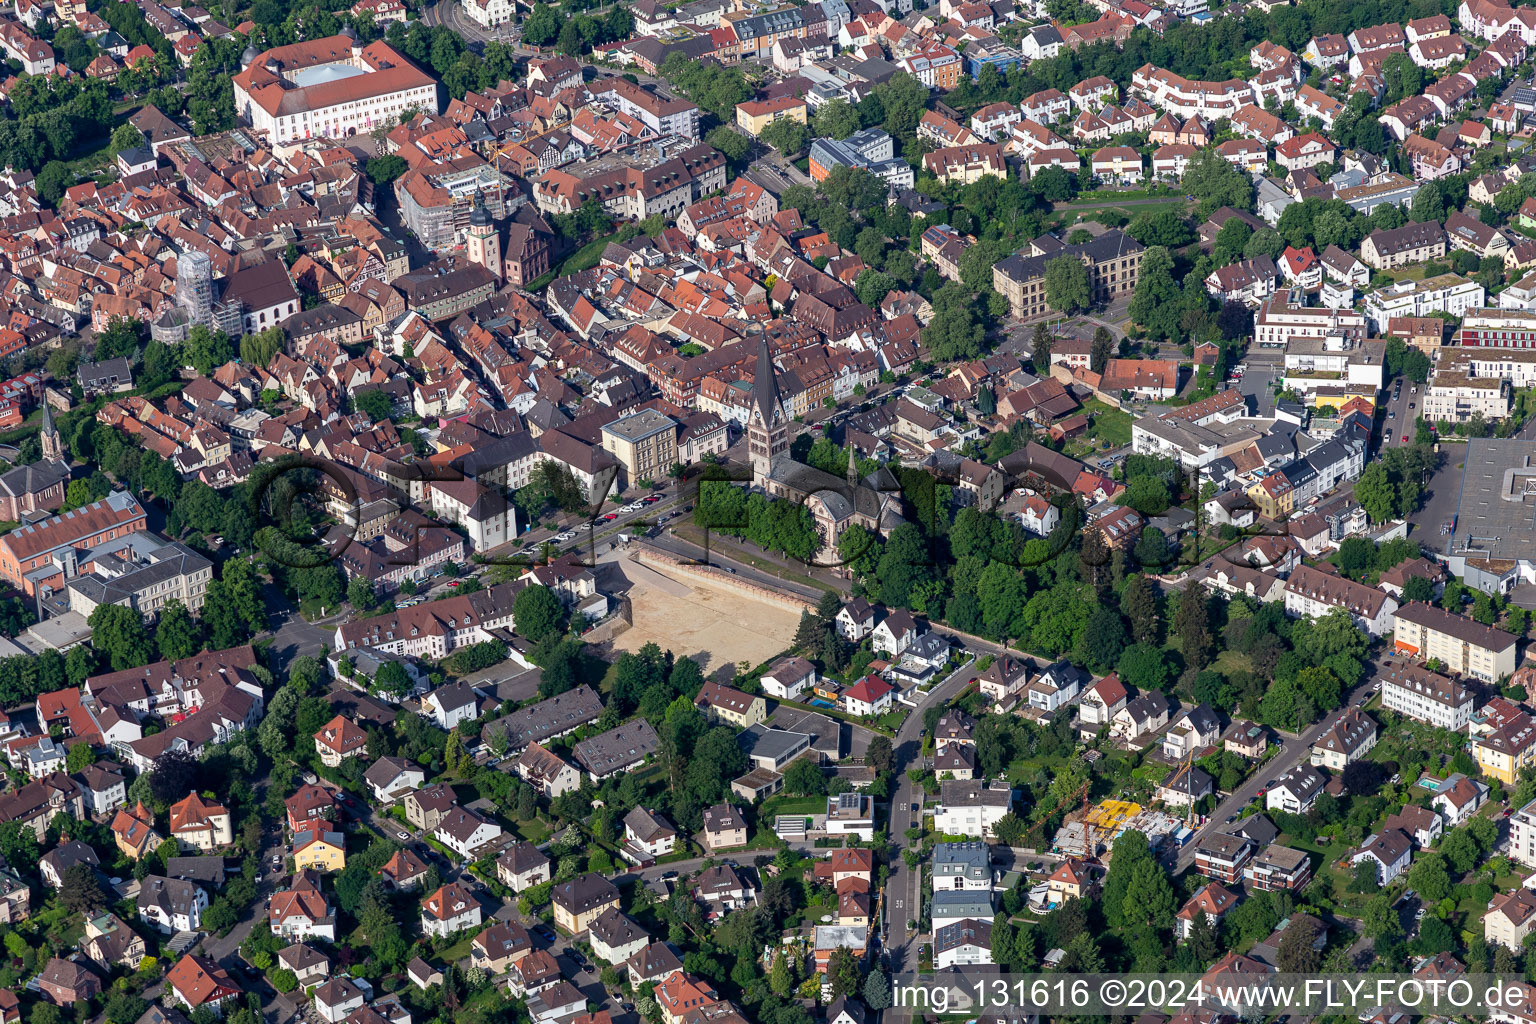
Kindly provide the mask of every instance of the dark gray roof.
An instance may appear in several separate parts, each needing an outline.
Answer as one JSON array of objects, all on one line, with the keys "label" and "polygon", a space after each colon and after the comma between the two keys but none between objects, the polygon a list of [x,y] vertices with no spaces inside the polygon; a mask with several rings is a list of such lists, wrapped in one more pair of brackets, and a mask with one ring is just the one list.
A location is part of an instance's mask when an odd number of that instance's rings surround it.
[{"label": "dark gray roof", "polygon": [[1118,230],[1109,230],[1089,241],[1078,245],[1063,245],[1044,255],[1032,255],[1017,253],[998,262],[994,268],[1015,281],[1025,281],[1044,276],[1046,264],[1058,256],[1066,254],[1087,256],[1096,263],[1105,261],[1127,254],[1143,251],[1144,247],[1134,239]]},{"label": "dark gray roof", "polygon": [[[68,467],[62,462],[51,460],[19,466],[0,475],[0,492],[16,497],[40,493],[62,481],[68,481],[70,474]],[[44,402],[45,410],[50,407]]]},{"label": "dark gray roof", "polygon": [[636,719],[607,732],[579,741],[572,749],[573,757],[593,775],[601,777],[628,766],[660,749],[660,738],[646,719]]}]

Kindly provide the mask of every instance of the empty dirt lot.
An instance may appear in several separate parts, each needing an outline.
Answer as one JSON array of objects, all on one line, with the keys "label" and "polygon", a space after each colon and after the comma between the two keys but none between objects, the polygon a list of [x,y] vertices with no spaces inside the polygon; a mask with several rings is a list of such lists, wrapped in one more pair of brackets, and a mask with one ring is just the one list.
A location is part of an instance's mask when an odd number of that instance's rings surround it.
[{"label": "empty dirt lot", "polygon": [[633,627],[617,636],[612,644],[617,651],[636,651],[651,641],[679,656],[694,657],[708,676],[743,660],[754,666],[789,647],[799,622],[799,613],[780,603],[743,594],[730,587],[713,585],[678,569],[670,576],[628,560],[617,562],[632,585],[629,591],[633,612]]}]

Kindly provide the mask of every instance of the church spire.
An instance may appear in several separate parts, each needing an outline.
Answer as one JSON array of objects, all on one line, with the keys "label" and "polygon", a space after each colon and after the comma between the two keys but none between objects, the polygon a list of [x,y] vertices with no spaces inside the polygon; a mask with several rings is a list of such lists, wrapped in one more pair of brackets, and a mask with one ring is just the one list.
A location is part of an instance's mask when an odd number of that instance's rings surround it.
[{"label": "church spire", "polygon": [[783,411],[766,334],[760,336],[760,344],[753,384],[753,409],[760,417],[765,427],[772,427],[774,423],[783,420]]},{"label": "church spire", "polygon": [[63,444],[53,418],[51,404],[45,397],[43,403],[43,414],[40,438],[43,457],[48,460],[64,461]]},{"label": "church spire", "polygon": [[768,478],[775,458],[788,452],[788,424],[778,389],[766,335],[759,337],[759,348],[747,424],[748,451],[755,478],[764,481]]}]

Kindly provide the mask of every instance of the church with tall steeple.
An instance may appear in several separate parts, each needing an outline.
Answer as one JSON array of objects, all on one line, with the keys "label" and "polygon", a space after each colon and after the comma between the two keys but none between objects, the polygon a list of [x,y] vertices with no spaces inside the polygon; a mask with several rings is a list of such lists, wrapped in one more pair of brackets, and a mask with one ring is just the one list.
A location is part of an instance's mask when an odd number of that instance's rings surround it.
[{"label": "church with tall steeple", "polygon": [[789,451],[790,422],[779,393],[766,335],[760,341],[746,428],[748,455],[753,471],[753,483],[772,497],[805,504],[823,543],[812,564],[831,567],[839,565],[836,546],[846,527],[856,524],[884,537],[904,520],[899,483],[889,470],[884,467],[866,477],[859,476],[857,454],[851,450],[845,479],[793,459]]},{"label": "church with tall steeple", "polygon": [[761,338],[746,429],[749,457],[754,472],[754,482],[763,483],[767,480],[774,460],[787,454],[789,449],[788,422],[778,389],[772,360],[766,335]]}]

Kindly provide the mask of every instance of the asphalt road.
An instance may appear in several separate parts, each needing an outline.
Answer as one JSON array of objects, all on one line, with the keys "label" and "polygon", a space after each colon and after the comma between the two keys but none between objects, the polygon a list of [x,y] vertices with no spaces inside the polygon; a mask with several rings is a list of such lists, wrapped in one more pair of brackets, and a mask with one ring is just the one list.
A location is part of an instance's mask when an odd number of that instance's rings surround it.
[{"label": "asphalt road", "polygon": [[[919,822],[921,811],[913,813],[913,804],[922,807],[924,792],[907,777],[907,771],[918,763],[921,757],[924,712],[928,707],[947,704],[977,677],[974,661],[933,688],[903,722],[893,742],[896,765],[896,792],[890,809],[888,835],[896,847],[904,847],[906,830]],[[884,892],[885,905],[881,916],[884,944],[890,959],[889,968],[893,973],[916,972],[918,964],[918,947],[923,936],[907,930],[907,921],[920,919],[923,904],[922,871],[908,868],[904,859],[899,855],[890,860],[891,870]],[[973,653],[991,646],[968,640],[967,645]],[[990,648],[994,653],[1002,648]]]},{"label": "asphalt road", "polygon": [[[1401,377],[1387,383],[1387,399],[1382,426],[1382,448],[1401,447],[1412,443],[1416,432],[1415,421],[1420,414],[1419,404],[1423,396],[1415,392],[1419,386]],[[1394,388],[1401,385],[1394,398]]]},{"label": "asphalt road", "polygon": [[[669,533],[645,541],[661,550],[688,558],[700,560],[725,569],[737,577],[762,586],[785,591],[812,601],[818,601],[822,595],[822,590],[805,585],[791,582],[754,568],[746,563],[731,558],[715,546],[709,550]],[[610,560],[619,558],[618,551],[599,557],[603,560]]]},{"label": "asphalt road", "polygon": [[290,607],[277,618],[277,626],[269,633],[263,634],[256,639],[271,639],[273,651],[280,667],[286,668],[295,658],[306,655],[321,656],[329,651],[334,640],[335,625],[347,616],[342,615],[332,616],[314,623],[307,622],[296,609]]},{"label": "asphalt road", "polygon": [[[1193,865],[1196,848],[1199,843],[1225,825],[1227,818],[1237,814],[1256,798],[1259,790],[1264,789],[1308,755],[1309,748],[1325,730],[1332,718],[1332,712],[1310,727],[1299,736],[1286,738],[1281,745],[1281,753],[1269,760],[1254,774],[1247,779],[1225,800],[1218,805],[1207,821],[1180,851],[1176,859],[1173,873],[1177,875]],[[1360,697],[1370,692],[1375,671],[1373,666],[1368,672],[1368,678],[1359,686],[1349,693],[1346,706],[1353,706]]]}]

